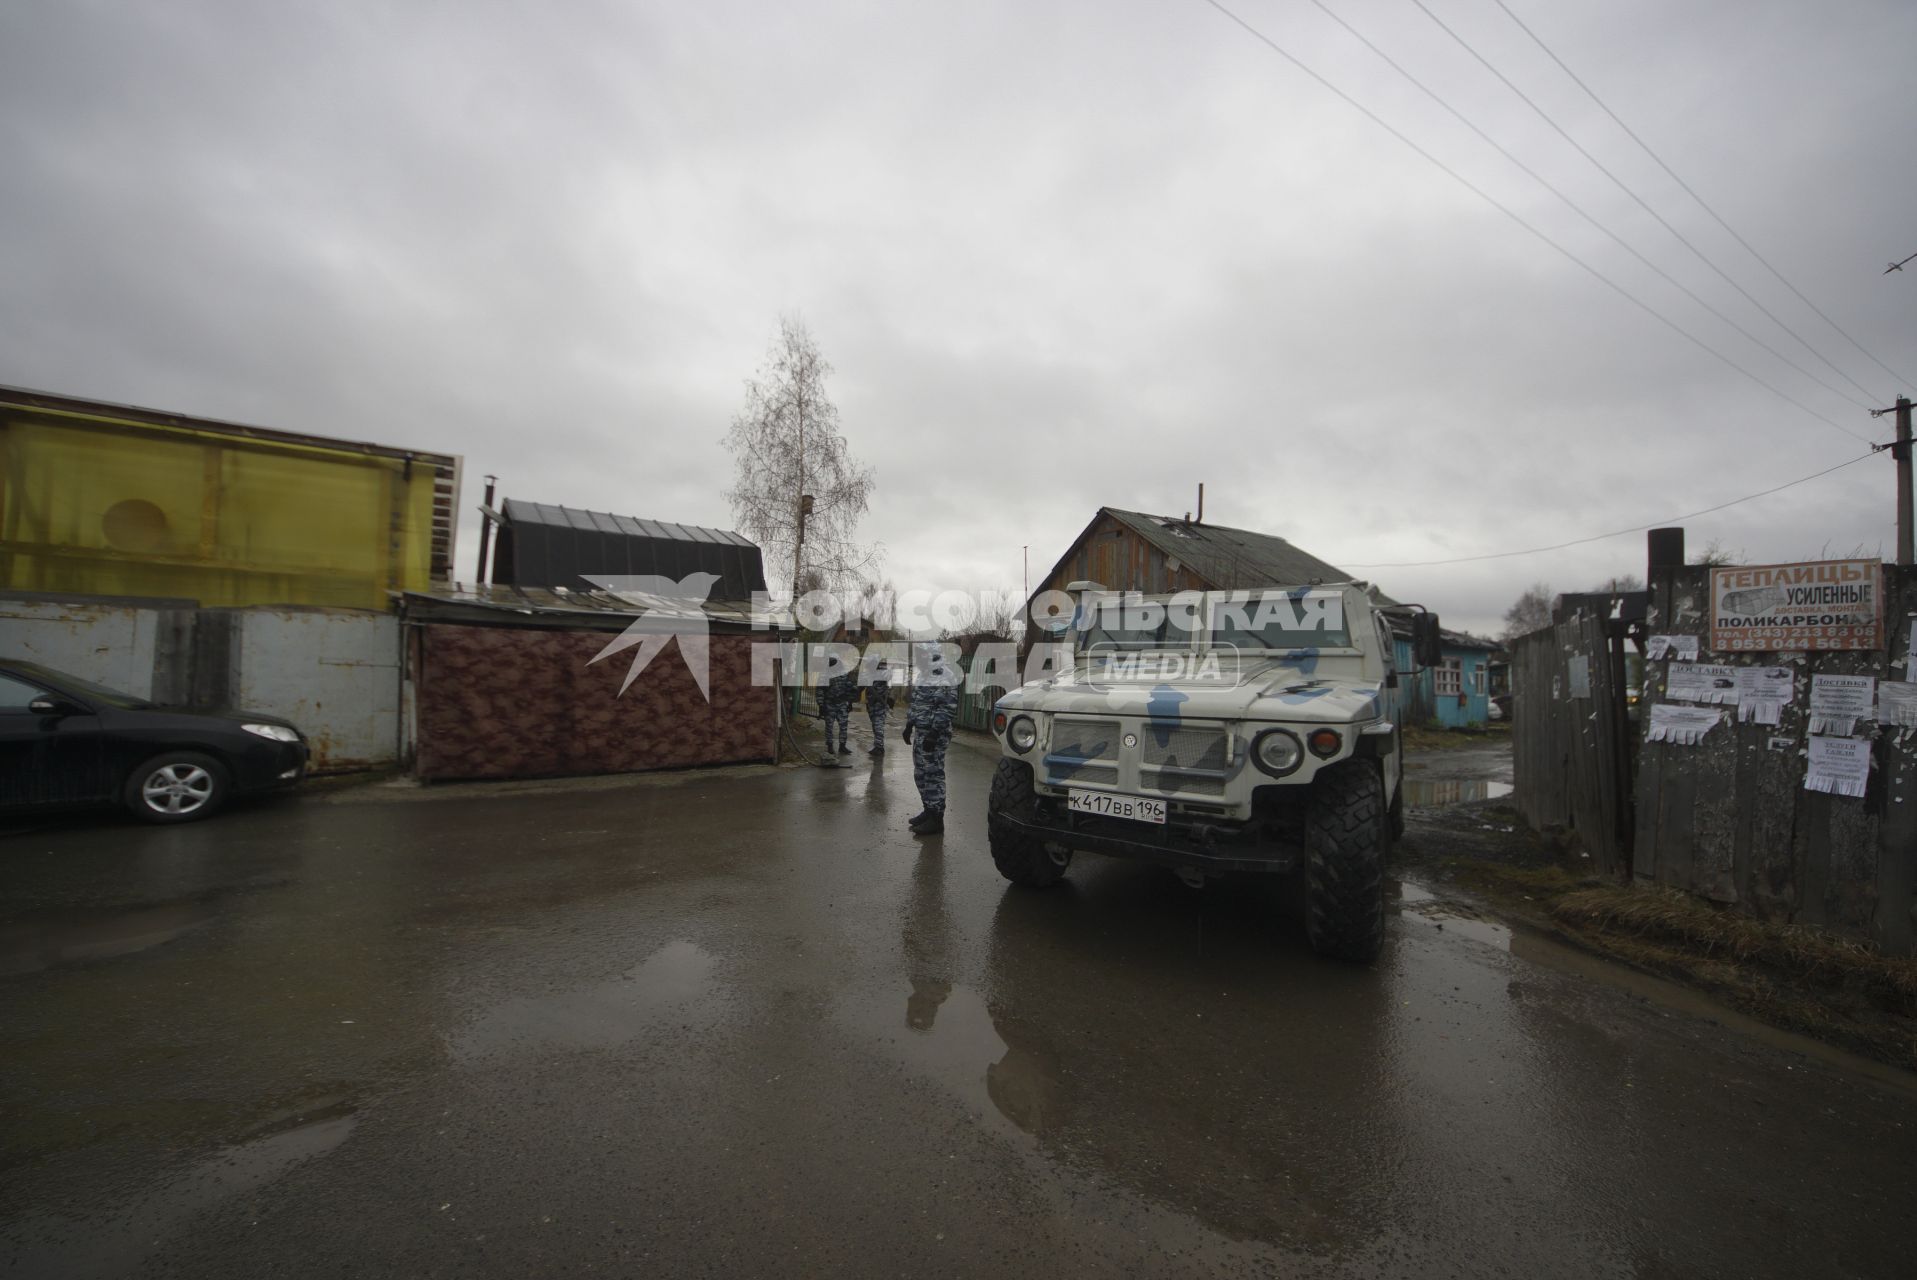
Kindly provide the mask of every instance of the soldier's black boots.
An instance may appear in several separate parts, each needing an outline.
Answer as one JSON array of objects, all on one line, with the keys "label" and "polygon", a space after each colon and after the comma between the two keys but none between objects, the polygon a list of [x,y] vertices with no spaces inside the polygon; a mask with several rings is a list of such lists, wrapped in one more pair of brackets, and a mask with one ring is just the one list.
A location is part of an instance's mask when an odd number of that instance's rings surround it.
[{"label": "soldier's black boots", "polygon": [[839,754],[851,754],[850,746],[842,742],[838,749]]},{"label": "soldier's black boots", "polygon": [[885,748],[881,743],[870,749],[867,754],[873,756],[882,756],[885,752]]},{"label": "soldier's black boots", "polygon": [[918,836],[941,834],[943,830],[943,811],[928,811],[919,818],[914,819],[910,825],[910,829]]}]

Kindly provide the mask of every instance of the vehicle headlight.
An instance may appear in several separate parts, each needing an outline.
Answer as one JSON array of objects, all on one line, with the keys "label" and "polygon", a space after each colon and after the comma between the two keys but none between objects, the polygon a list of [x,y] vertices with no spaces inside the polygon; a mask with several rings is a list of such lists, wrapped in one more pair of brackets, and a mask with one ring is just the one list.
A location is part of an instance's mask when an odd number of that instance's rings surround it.
[{"label": "vehicle headlight", "polygon": [[1022,754],[1032,749],[1037,740],[1037,728],[1035,722],[1028,716],[1021,715],[1011,720],[1006,732],[1007,740],[1014,750]]},{"label": "vehicle headlight", "polygon": [[257,736],[285,743],[298,743],[301,739],[297,731],[287,726],[257,723],[246,723],[241,726],[243,730]]},{"label": "vehicle headlight", "polygon": [[1262,770],[1275,776],[1283,776],[1296,770],[1303,758],[1303,750],[1297,738],[1285,729],[1268,730],[1255,739],[1252,749],[1254,761]]}]

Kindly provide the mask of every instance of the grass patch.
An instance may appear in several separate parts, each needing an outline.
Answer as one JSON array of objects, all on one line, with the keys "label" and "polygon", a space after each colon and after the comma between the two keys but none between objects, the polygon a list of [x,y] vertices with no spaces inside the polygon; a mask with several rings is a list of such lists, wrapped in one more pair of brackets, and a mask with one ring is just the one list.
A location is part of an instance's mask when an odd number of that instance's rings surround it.
[{"label": "grass patch", "polygon": [[1885,956],[1867,943],[1849,940],[1806,927],[1759,920],[1670,888],[1609,886],[1582,889],[1563,895],[1550,905],[1551,914],[1563,923],[1608,933],[1624,934],[1677,947],[1704,960],[1758,967],[1786,980],[1823,987],[1846,987],[1872,998],[1888,1011],[1907,1016],[1917,1015],[1917,959]]},{"label": "grass patch", "polygon": [[1497,726],[1487,729],[1450,729],[1427,725],[1405,725],[1402,729],[1403,741],[1406,748],[1413,751],[1433,750],[1438,751],[1453,749],[1494,745],[1508,737],[1508,730]]}]

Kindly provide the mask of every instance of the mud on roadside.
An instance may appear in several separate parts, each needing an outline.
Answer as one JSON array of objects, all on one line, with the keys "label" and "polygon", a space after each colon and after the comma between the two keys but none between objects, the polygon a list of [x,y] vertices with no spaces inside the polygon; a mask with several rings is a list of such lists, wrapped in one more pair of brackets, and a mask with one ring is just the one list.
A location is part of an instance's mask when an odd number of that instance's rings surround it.
[{"label": "mud on roadside", "polygon": [[1575,838],[1535,833],[1507,800],[1491,799],[1408,810],[1406,835],[1394,853],[1394,866],[1442,898],[1453,895],[1482,904],[1506,920],[1647,973],[1697,989],[1741,1014],[1909,1070],[1917,1070],[1917,959],[1881,956],[1873,948],[1802,927],[1765,922],[1665,887],[1619,884],[1599,877]]}]

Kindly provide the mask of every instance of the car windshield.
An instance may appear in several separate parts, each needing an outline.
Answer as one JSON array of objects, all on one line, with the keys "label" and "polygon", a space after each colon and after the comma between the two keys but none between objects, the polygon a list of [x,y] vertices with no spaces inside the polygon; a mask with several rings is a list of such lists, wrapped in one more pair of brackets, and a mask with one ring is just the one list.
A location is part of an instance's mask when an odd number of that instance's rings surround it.
[{"label": "car windshield", "polygon": [[1230,598],[1214,603],[1210,639],[1212,648],[1287,650],[1314,648],[1350,648],[1351,639],[1344,615],[1342,597],[1335,594],[1284,593],[1245,598]]},{"label": "car windshield", "polygon": [[1080,652],[1112,650],[1186,649],[1191,644],[1189,631],[1175,623],[1177,611],[1168,608],[1164,600],[1152,601],[1134,595],[1123,597],[1109,597],[1086,604],[1087,615],[1077,630],[1077,645]]},{"label": "car windshield", "polygon": [[28,681],[39,682],[121,709],[142,709],[152,707],[152,702],[35,663],[17,662],[9,664],[8,669]]}]

